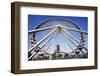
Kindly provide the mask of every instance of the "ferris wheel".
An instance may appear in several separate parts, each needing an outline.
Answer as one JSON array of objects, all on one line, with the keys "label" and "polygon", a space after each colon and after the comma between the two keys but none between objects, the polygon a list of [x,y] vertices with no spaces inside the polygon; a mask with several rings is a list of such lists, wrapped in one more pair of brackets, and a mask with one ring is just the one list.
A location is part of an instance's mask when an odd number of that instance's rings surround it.
[{"label": "ferris wheel", "polygon": [[35,29],[28,31],[29,39],[28,38],[30,46],[28,52],[28,60],[44,60],[48,59],[46,60],[59,59],[63,59],[80,58],[87,58],[88,56],[88,50],[86,45],[87,41],[87,35],[88,35],[87,31],[85,31],[78,25],[74,23],[74,22],[67,19],[63,19],[57,18],[59,19],[51,18],[53,19],[48,19],[40,23]]}]

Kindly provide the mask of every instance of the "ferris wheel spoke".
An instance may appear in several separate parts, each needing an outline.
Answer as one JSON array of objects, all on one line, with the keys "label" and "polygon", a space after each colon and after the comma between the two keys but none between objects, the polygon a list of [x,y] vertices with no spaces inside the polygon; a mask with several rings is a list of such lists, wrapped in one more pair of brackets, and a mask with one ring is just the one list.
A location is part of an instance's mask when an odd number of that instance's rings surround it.
[{"label": "ferris wheel spoke", "polygon": [[[53,41],[54,36],[53,38],[52,36],[50,43],[49,43],[47,48],[46,48],[44,52],[46,52],[49,48],[51,45]],[[30,60],[33,56],[34,59],[34,56],[38,54],[38,52],[36,52],[36,53],[31,55],[29,58]],[[56,35],[55,33],[54,37]]]},{"label": "ferris wheel spoke", "polygon": [[49,49],[53,41],[53,39],[52,39],[45,50],[45,52]]},{"label": "ferris wheel spoke", "polygon": [[[72,35],[70,35],[72,34],[63,29],[64,32],[66,33],[73,39],[80,45],[82,44],[78,41],[78,39],[77,39]],[[86,47],[80,46],[82,47],[87,51],[88,51]]]},{"label": "ferris wheel spoke", "polygon": [[61,30],[62,35],[66,42],[68,46],[69,46],[72,51],[73,51],[73,49],[69,43],[66,37],[62,31]]},{"label": "ferris wheel spoke", "polygon": [[[45,43],[44,41],[44,45],[43,43],[41,47],[42,48],[46,46],[46,42],[47,43],[54,38],[54,37],[57,33],[57,31],[53,34],[52,35]],[[34,54],[33,58],[35,56]],[[36,53],[35,52],[35,54],[36,54]]]},{"label": "ferris wheel spoke", "polygon": [[65,33],[66,32],[61,31],[63,32],[63,35],[65,35],[66,39],[70,41],[76,48],[78,46],[69,38],[68,37]]},{"label": "ferris wheel spoke", "polygon": [[42,31],[52,29],[57,28],[54,26],[50,26],[52,27],[48,27],[37,29],[32,30],[28,31],[28,33],[32,33]]},{"label": "ferris wheel spoke", "polygon": [[[86,56],[86,55],[81,49],[80,51]],[[85,48],[86,52],[88,50],[84,47],[82,46],[80,47]],[[76,47],[76,48],[79,47],[74,44]],[[80,42],[79,45],[81,45]],[[70,41],[72,42],[71,39]]]},{"label": "ferris wheel spoke", "polygon": [[64,26],[62,26],[63,28],[75,31],[80,32],[86,34],[88,34],[86,31],[80,30],[73,28],[68,27]]},{"label": "ferris wheel spoke", "polygon": [[53,41],[53,40],[58,32],[58,29],[56,33],[48,45],[48,48],[47,46],[46,51],[49,49]]},{"label": "ferris wheel spoke", "polygon": [[77,40],[79,39],[77,39],[70,33],[64,29],[62,30],[66,33],[74,40],[80,45],[81,45],[79,41]]},{"label": "ferris wheel spoke", "polygon": [[56,31],[56,28],[54,29],[42,39],[33,47],[29,49],[29,53],[30,52],[37,46],[45,40],[53,33]]},{"label": "ferris wheel spoke", "polygon": [[53,39],[57,33],[57,30],[52,36],[51,38],[50,38],[43,44],[41,48],[45,47],[46,46],[46,42],[47,43]]}]

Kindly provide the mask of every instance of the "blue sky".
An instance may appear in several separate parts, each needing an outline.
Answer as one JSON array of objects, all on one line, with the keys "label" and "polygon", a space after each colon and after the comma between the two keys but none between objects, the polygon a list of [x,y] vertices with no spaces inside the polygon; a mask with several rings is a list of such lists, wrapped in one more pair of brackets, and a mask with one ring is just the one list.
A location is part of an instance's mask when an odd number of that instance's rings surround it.
[{"label": "blue sky", "polygon": [[[32,30],[36,28],[40,23],[48,19],[55,18],[66,19],[71,21],[76,24],[80,26],[82,30],[87,31],[88,31],[88,18],[86,17],[80,17],[66,16],[54,16],[40,15],[28,15],[28,30]],[[61,38],[58,39],[59,41],[57,41],[57,38],[56,38],[55,42],[56,40],[56,42],[53,43],[51,48],[56,48],[55,47],[54,44],[57,45],[57,44],[54,43],[58,43],[59,45],[59,43],[62,44],[62,49],[64,45],[65,47],[64,43],[63,45],[64,40],[60,40],[59,39]],[[86,44],[85,46],[87,47],[87,36],[86,39],[85,45]],[[37,41],[42,38],[39,38],[43,36],[44,35],[40,36],[36,39],[39,39]],[[29,41],[29,45],[28,43],[30,49],[31,46],[30,41],[30,40]],[[79,36],[77,34],[74,36]],[[65,48],[68,49],[68,47]],[[30,34],[29,37],[30,39]],[[49,49],[51,50],[53,49]],[[58,36],[59,36],[59,35],[58,34]],[[72,45],[72,47],[73,47],[73,46]]]},{"label": "blue sky", "polygon": [[61,18],[70,20],[76,24],[77,24],[86,31],[88,30],[88,18],[86,17],[80,17],[66,16],[53,16],[39,15],[28,15],[28,30],[32,30],[33,29],[37,26],[40,25],[38,24],[44,21],[47,19],[54,18]]}]

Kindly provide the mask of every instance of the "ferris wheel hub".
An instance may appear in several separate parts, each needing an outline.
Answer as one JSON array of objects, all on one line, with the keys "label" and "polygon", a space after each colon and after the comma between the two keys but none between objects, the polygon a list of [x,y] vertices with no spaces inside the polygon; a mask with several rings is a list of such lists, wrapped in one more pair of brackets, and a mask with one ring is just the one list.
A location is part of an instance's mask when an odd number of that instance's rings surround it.
[{"label": "ferris wheel hub", "polygon": [[60,24],[58,25],[56,26],[58,27],[62,27],[62,25]]},{"label": "ferris wheel hub", "polygon": [[61,25],[57,25],[57,28],[60,32],[63,28],[63,26]]}]

